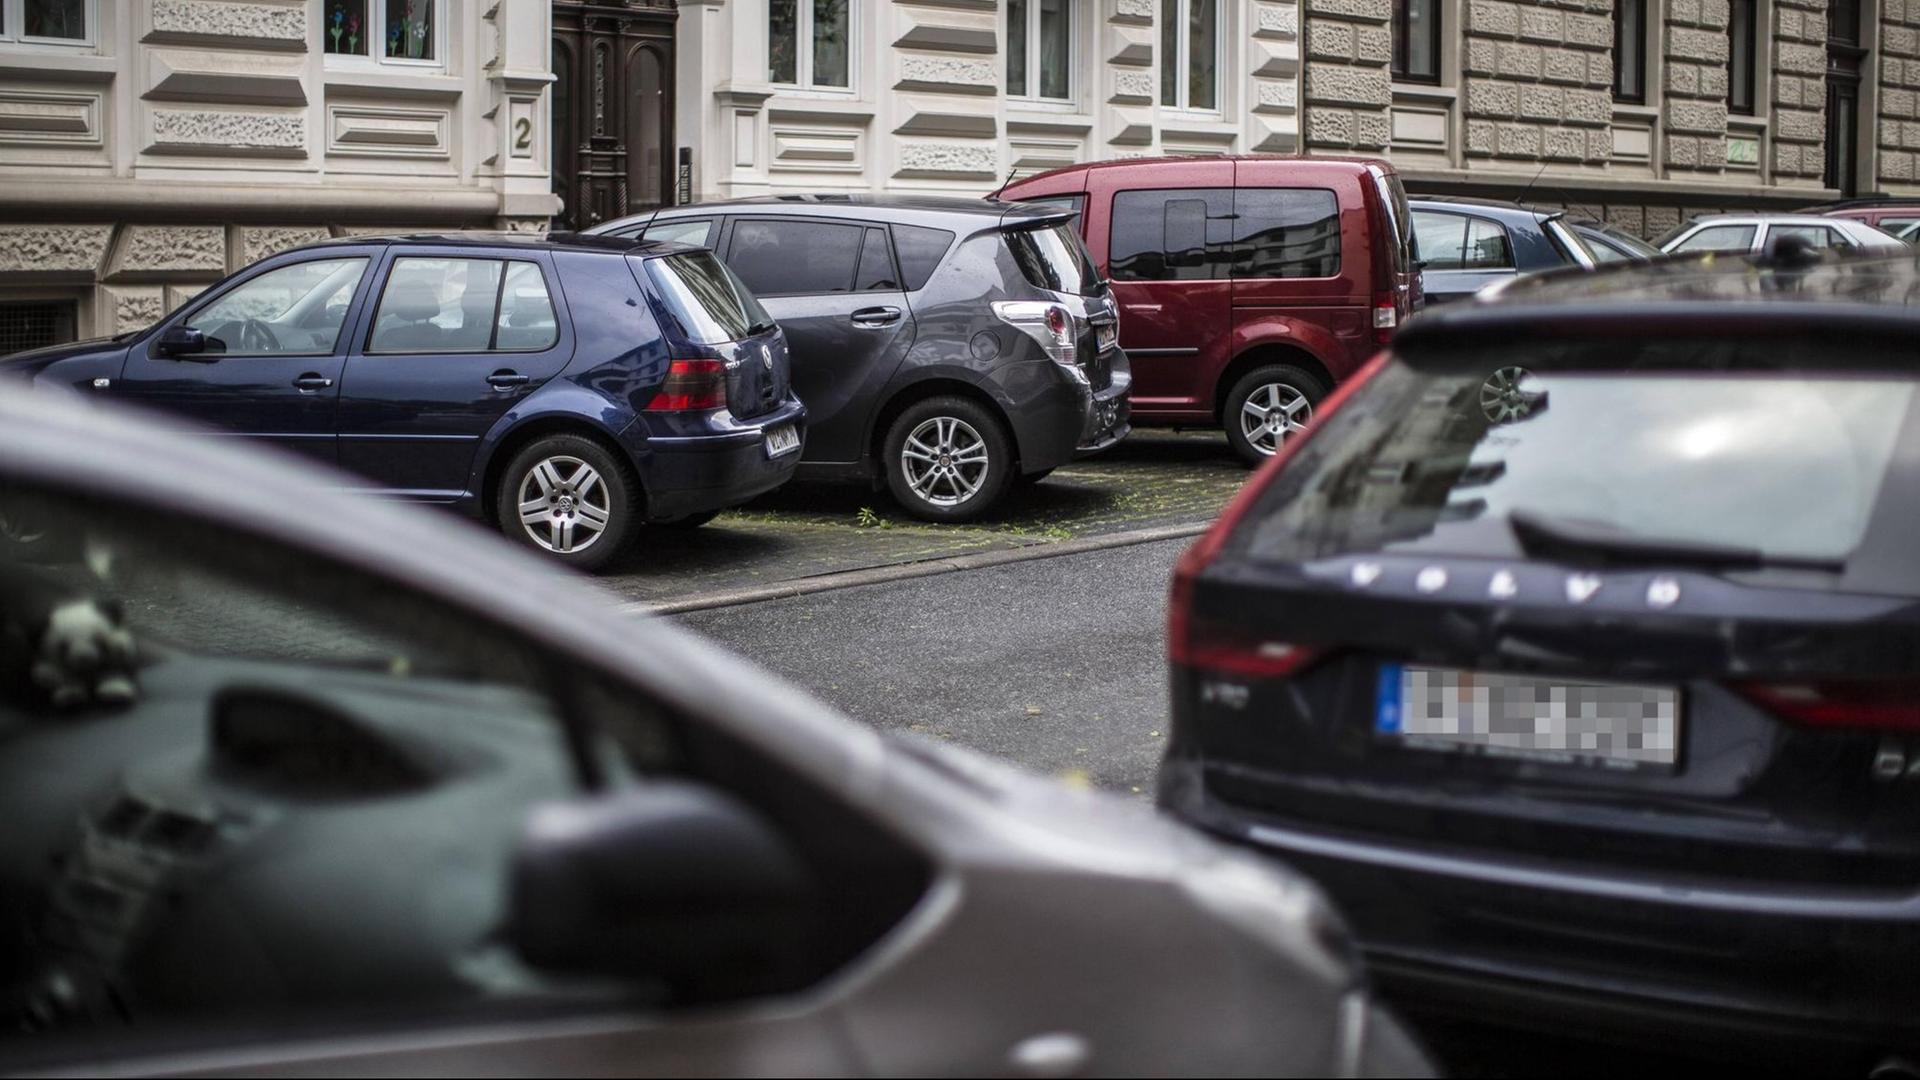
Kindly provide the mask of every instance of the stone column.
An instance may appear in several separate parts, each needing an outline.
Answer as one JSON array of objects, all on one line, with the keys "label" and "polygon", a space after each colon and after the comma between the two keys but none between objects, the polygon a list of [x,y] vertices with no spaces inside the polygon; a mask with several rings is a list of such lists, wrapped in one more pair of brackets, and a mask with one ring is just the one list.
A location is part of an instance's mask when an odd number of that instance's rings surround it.
[{"label": "stone column", "polygon": [[1670,173],[1690,171],[1719,172],[1726,166],[1728,65],[1730,61],[1730,44],[1727,34],[1729,15],[1727,0],[1670,0],[1664,29],[1666,70],[1664,117],[1667,167]]},{"label": "stone column", "polygon": [[1883,188],[1911,190],[1920,177],[1920,165],[1915,161],[1920,147],[1920,118],[1915,99],[1920,96],[1920,28],[1920,0],[1880,0],[1881,21],[1879,73],[1880,81],[1877,139],[1880,148],[1878,174]]},{"label": "stone column", "polygon": [[1386,148],[1390,137],[1391,79],[1390,0],[1306,0],[1306,140],[1310,149],[1380,152]]},{"label": "stone column", "polygon": [[1819,187],[1825,166],[1824,146],[1826,93],[1825,85],[1827,20],[1825,0],[1774,0],[1775,24],[1772,175],[1776,184]]},{"label": "stone column", "polygon": [[1535,161],[1570,166],[1605,164],[1611,154],[1612,80],[1610,0],[1556,0],[1556,6],[1523,5],[1501,0],[1472,0],[1466,5],[1467,39],[1463,57],[1467,161],[1496,159],[1520,168]]}]

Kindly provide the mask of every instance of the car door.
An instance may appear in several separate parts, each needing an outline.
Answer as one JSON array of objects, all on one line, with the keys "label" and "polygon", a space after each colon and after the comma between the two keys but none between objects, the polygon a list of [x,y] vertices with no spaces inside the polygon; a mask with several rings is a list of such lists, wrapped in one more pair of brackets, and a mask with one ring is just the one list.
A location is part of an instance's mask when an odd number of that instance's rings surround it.
[{"label": "car door", "polygon": [[1495,282],[1514,277],[1517,272],[1512,245],[1503,226],[1489,218],[1463,213],[1425,209],[1413,211],[1414,227],[1421,256],[1425,261],[1425,289],[1428,302],[1438,304],[1467,297]]},{"label": "car door", "polygon": [[1829,249],[1850,250],[1858,246],[1844,235],[1839,228],[1823,224],[1789,223],[1776,222],[1769,225],[1763,251],[1771,251],[1780,240],[1787,237],[1796,237],[1804,240],[1816,251]]},{"label": "car door", "polygon": [[338,411],[339,461],[377,490],[410,498],[449,500],[463,494],[480,441],[504,416],[560,372],[571,358],[573,338],[556,278],[545,252],[483,253],[471,248],[396,248],[386,268],[369,324],[347,358]]},{"label": "car door", "polygon": [[793,388],[808,410],[808,433],[804,453],[807,463],[852,464],[864,456],[866,434],[879,390],[897,369],[914,339],[915,323],[895,261],[888,227],[859,219],[756,216],[735,217],[728,224],[723,258],[784,330],[789,346]]},{"label": "car door", "polygon": [[[348,334],[344,332],[365,296],[378,248],[323,249],[297,260],[273,262],[196,301],[133,349],[111,394],[130,403],[167,412],[225,434],[246,436],[331,463],[336,459],[335,417]],[[205,349],[191,354],[165,355],[158,349],[161,337],[176,328],[191,328],[205,335]]]},{"label": "car door", "polygon": [[1231,358],[1233,285],[1232,277],[1233,163],[1225,161],[1197,164],[1181,173],[1190,187],[1125,190],[1098,193],[1108,208],[1101,216],[1107,236],[1090,238],[1097,258],[1104,252],[1107,273],[1120,313],[1120,343],[1133,366],[1133,409],[1144,414],[1201,419],[1211,416],[1209,402],[1219,376]]}]

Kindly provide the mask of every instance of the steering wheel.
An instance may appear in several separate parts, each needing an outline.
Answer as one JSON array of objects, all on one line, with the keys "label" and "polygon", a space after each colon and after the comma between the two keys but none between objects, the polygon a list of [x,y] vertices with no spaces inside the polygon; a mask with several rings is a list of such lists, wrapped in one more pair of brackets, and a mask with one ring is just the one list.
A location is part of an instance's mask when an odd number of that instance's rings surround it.
[{"label": "steering wheel", "polygon": [[279,351],[280,345],[269,324],[257,318],[248,318],[241,325],[239,336],[239,343],[246,351]]}]

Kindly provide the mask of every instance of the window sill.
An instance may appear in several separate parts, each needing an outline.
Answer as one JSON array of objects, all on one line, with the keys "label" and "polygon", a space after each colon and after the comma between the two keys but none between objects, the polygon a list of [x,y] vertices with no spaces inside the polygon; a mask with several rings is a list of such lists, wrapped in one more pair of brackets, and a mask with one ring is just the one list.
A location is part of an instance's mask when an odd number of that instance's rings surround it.
[{"label": "window sill", "polygon": [[1645,121],[1649,123],[1657,121],[1660,116],[1660,107],[1652,105],[1628,103],[1615,101],[1612,107],[1614,121],[1630,120]]},{"label": "window sill", "polygon": [[1010,96],[1005,99],[1009,112],[1026,112],[1045,115],[1083,115],[1086,111],[1082,105],[1076,101],[1061,99],[1050,99]]},{"label": "window sill", "polygon": [[52,50],[29,49],[0,46],[0,77],[28,77],[40,80],[53,80],[104,84],[113,81],[118,69],[116,58],[66,49]]},{"label": "window sill", "polygon": [[329,93],[338,93],[350,96],[369,96],[449,101],[458,98],[465,88],[461,78],[436,71],[424,71],[371,64],[348,66],[327,66],[325,73],[325,84]]},{"label": "window sill", "polygon": [[1406,101],[1451,104],[1459,98],[1459,92],[1457,87],[1435,84],[1396,81],[1391,84],[1391,93],[1395,101]]},{"label": "window sill", "polygon": [[815,97],[778,89],[766,102],[770,120],[828,120],[870,122],[878,111],[874,106],[850,96]]}]

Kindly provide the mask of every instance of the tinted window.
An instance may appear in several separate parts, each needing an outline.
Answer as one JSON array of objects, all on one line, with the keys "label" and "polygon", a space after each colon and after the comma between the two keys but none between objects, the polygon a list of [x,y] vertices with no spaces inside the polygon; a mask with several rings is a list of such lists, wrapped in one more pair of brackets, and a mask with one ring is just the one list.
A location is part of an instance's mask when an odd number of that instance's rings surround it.
[{"label": "tinted window", "polygon": [[258,355],[326,355],[334,351],[353,296],[368,263],[366,257],[305,262],[269,271],[233,288],[193,315],[186,325],[206,334],[206,352]]},{"label": "tinted window", "polygon": [[895,272],[885,230],[880,228],[867,228],[856,278],[856,289],[860,291],[891,290],[900,288]]},{"label": "tinted window", "polygon": [[1831,227],[1820,225],[1774,225],[1770,227],[1768,243],[1772,244],[1786,237],[1800,237],[1816,248],[1849,247],[1855,246]]},{"label": "tinted window", "polygon": [[499,312],[496,323],[494,348],[504,350],[542,350],[554,345],[558,337],[555,313],[542,271],[537,264],[517,261],[507,264],[506,278],[501,291]]},{"label": "tinted window", "polygon": [[1484,270],[1511,269],[1514,265],[1508,238],[1500,225],[1487,219],[1445,212],[1417,211],[1414,216],[1420,250],[1429,270]]},{"label": "tinted window", "polygon": [[1028,282],[1038,288],[1064,293],[1091,296],[1101,293],[1101,282],[1079,236],[1067,222],[1039,228],[1011,230],[1005,233],[1009,247]]},{"label": "tinted window", "polygon": [[710,219],[678,219],[667,221],[658,221],[647,227],[642,236],[645,240],[682,242],[712,248],[712,237],[714,222]]},{"label": "tinted window", "polygon": [[1582,234],[1585,245],[1597,264],[1603,265],[1620,262],[1635,261],[1632,255],[1608,241],[1590,234]]},{"label": "tinted window", "polygon": [[374,352],[454,352],[485,351],[491,342],[503,263],[498,260],[455,258],[396,258],[382,295],[369,349]]},{"label": "tinted window", "polygon": [[941,262],[955,238],[954,232],[931,228],[907,225],[893,225],[892,231],[905,289],[912,292],[923,288]]},{"label": "tinted window", "polygon": [[1238,188],[1234,193],[1234,241],[1238,255],[1234,272],[1235,278],[1307,278],[1335,276],[1339,271],[1341,252],[1338,202],[1333,192],[1319,189]]},{"label": "tinted window", "polygon": [[695,252],[647,260],[646,268],[679,335],[690,343],[709,344],[738,340],[775,324],[771,317],[736,276],[711,253]]},{"label": "tinted window", "polygon": [[1756,231],[1755,225],[1722,225],[1706,227],[1694,233],[1671,249],[1678,252],[1748,252],[1751,248]]},{"label": "tinted window", "polygon": [[[1533,344],[1501,353],[1478,347],[1391,365],[1357,394],[1256,506],[1243,542],[1256,555],[1292,559],[1384,550],[1516,557],[1522,554],[1508,521],[1513,512],[1656,540],[1753,548],[1775,558],[1838,559],[1860,546],[1907,423],[1916,383],[1903,377],[1807,375],[1834,364],[1823,343],[1716,337],[1712,340]],[[1617,419],[1635,417],[1634,433],[1623,439]],[[1805,436],[1781,440],[1782,427]]]},{"label": "tinted window", "polygon": [[1225,280],[1231,273],[1233,191],[1227,188],[1165,191],[1132,191],[1115,194],[1112,216],[1109,268],[1114,280]]},{"label": "tinted window", "polygon": [[1396,272],[1405,273],[1416,257],[1413,251],[1413,229],[1410,208],[1403,185],[1397,174],[1384,174],[1369,171],[1393,227],[1397,242],[1391,245]]},{"label": "tinted window", "polygon": [[852,290],[866,232],[861,226],[828,222],[789,220],[741,220],[734,225],[727,262],[753,293],[765,296],[846,292]]}]

